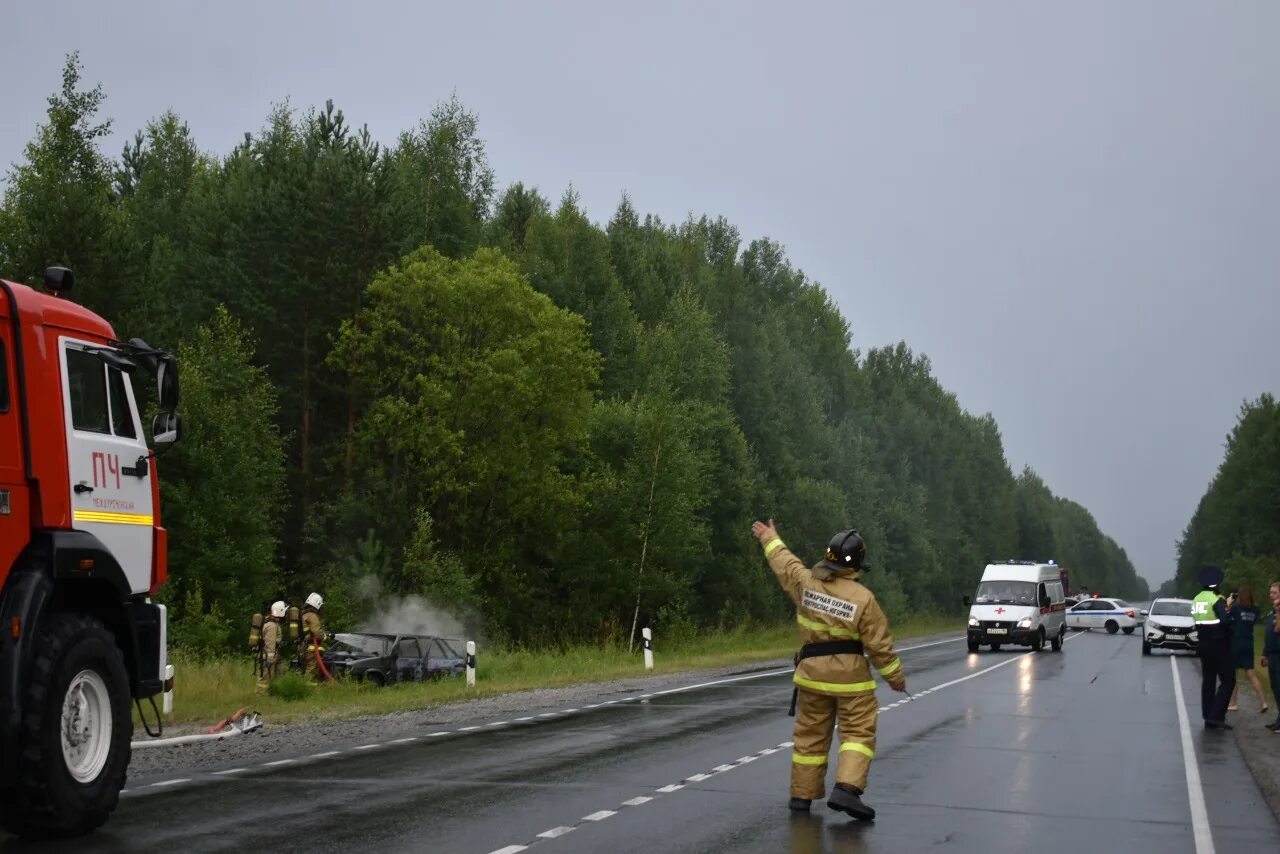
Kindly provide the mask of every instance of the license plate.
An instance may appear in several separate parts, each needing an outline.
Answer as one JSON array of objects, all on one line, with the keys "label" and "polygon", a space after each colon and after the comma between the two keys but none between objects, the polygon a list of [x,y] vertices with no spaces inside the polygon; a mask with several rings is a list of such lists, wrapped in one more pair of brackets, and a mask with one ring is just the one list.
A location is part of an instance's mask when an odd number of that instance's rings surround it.
[{"label": "license plate", "polygon": [[987,630],[987,634],[994,635],[1007,635],[1008,630],[1003,628],[991,628]]}]

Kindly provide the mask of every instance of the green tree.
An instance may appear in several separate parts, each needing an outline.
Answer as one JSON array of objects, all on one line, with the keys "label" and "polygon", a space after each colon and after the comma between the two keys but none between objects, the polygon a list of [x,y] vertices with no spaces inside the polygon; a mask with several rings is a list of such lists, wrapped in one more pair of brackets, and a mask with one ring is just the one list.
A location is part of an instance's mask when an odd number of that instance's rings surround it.
[{"label": "green tree", "polygon": [[1223,460],[1178,543],[1178,562],[1176,578],[1179,590],[1188,596],[1199,590],[1198,569],[1210,563],[1223,567],[1231,573],[1229,584],[1236,585],[1244,577],[1254,586],[1264,589],[1275,578],[1265,579],[1280,559],[1280,432],[1280,405],[1272,395],[1265,394],[1242,405],[1237,421],[1227,438]]},{"label": "green tree", "polygon": [[381,528],[412,532],[414,507],[428,512],[433,522],[433,536],[442,550],[458,554],[474,577],[485,577],[485,610],[496,627],[516,635],[530,616],[559,531],[570,526],[583,501],[573,470],[585,453],[592,394],[598,380],[598,357],[589,347],[584,321],[530,288],[513,263],[492,249],[458,263],[425,246],[373,280],[358,318],[344,323],[330,362],[349,377],[363,399],[356,435],[362,480],[359,491],[379,515]]},{"label": "green tree", "polygon": [[191,342],[179,348],[178,356],[182,369],[182,407],[184,431],[182,441],[160,456],[164,524],[170,529],[170,577],[162,596],[176,611],[176,621],[200,621],[203,615],[184,610],[194,602],[237,620],[259,610],[282,592],[277,560],[278,526],[284,495],[282,440],[275,425],[276,391],[262,369],[252,365],[253,341],[225,309],[219,308],[209,323],[197,330]]},{"label": "green tree", "polygon": [[191,229],[193,194],[209,183],[210,175],[218,167],[213,159],[200,153],[188,126],[171,110],[150,122],[125,148],[115,172],[116,199],[122,213],[123,257],[117,298],[121,314],[115,321],[120,328],[145,330],[150,344],[172,348],[214,310],[214,295],[193,278],[187,262],[193,240]]},{"label": "green tree", "polygon": [[113,201],[111,162],[99,151],[99,141],[110,132],[110,121],[97,122],[97,115],[105,99],[101,84],[84,90],[78,53],[72,52],[64,62],[61,91],[49,97],[47,119],[25,148],[25,161],[11,170],[0,213],[0,262],[8,274],[30,283],[40,283],[46,266],[56,264],[71,267],[78,276],[77,298],[109,318],[116,312],[114,263],[117,258],[117,216]]},{"label": "green tree", "polygon": [[388,163],[390,206],[406,237],[398,246],[402,255],[423,244],[430,245],[454,260],[468,256],[480,245],[494,192],[494,176],[488,163],[483,140],[478,136],[478,118],[454,96],[435,107],[429,118],[412,131],[402,133]]},{"label": "green tree", "polygon": [[[578,208],[576,196],[567,192],[554,216],[533,210],[524,226],[521,251],[515,255],[533,287],[546,294],[558,305],[579,314],[587,321],[593,347],[602,355],[603,388],[606,394],[628,392],[634,385],[634,370],[643,361],[636,358],[635,347],[640,332],[638,322],[613,268],[607,239]],[[515,204],[531,205],[509,194],[504,199],[503,215]]]}]

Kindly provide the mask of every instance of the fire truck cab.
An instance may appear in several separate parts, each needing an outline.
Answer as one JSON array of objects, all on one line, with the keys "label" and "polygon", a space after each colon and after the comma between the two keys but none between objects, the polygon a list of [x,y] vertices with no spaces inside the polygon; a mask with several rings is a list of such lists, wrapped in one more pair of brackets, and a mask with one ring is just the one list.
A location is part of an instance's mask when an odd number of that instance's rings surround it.
[{"label": "fire truck cab", "polygon": [[[166,659],[166,608],[150,599],[166,578],[166,532],[162,526],[155,458],[147,443],[162,445],[178,440],[176,359],[139,341],[119,342],[108,322],[67,298],[74,276],[64,268],[50,268],[45,275],[46,292],[0,279],[0,825],[25,836],[69,836],[88,832],[102,824],[116,805],[129,763],[133,701],[153,698],[172,684]],[[155,375],[154,416],[149,438],[141,420],[145,383],[134,383],[144,374]]]}]

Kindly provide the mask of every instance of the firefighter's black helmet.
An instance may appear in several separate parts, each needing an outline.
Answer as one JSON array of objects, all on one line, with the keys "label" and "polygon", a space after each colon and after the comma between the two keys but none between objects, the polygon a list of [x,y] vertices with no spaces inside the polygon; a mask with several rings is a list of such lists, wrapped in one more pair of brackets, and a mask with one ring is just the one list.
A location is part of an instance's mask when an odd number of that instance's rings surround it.
[{"label": "firefighter's black helmet", "polygon": [[830,541],[826,551],[824,564],[827,568],[837,571],[864,571],[871,568],[866,559],[867,551],[865,542],[857,530],[849,529],[835,534]]}]

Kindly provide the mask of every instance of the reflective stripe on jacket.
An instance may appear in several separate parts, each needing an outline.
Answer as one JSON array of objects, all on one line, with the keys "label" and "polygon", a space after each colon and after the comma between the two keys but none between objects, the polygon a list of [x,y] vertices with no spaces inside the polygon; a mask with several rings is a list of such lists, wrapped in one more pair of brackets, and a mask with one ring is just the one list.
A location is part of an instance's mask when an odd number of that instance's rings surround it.
[{"label": "reflective stripe on jacket", "polygon": [[786,595],[796,606],[796,619],[801,629],[803,645],[834,640],[860,640],[865,654],[846,653],[805,658],[798,664],[794,678],[796,686],[818,693],[839,696],[872,692],[876,689],[867,658],[887,681],[894,682],[901,678],[901,663],[894,650],[887,619],[871,591],[859,582],[857,573],[836,574],[819,565],[810,570],[779,539],[775,539],[764,545],[765,556]]}]

